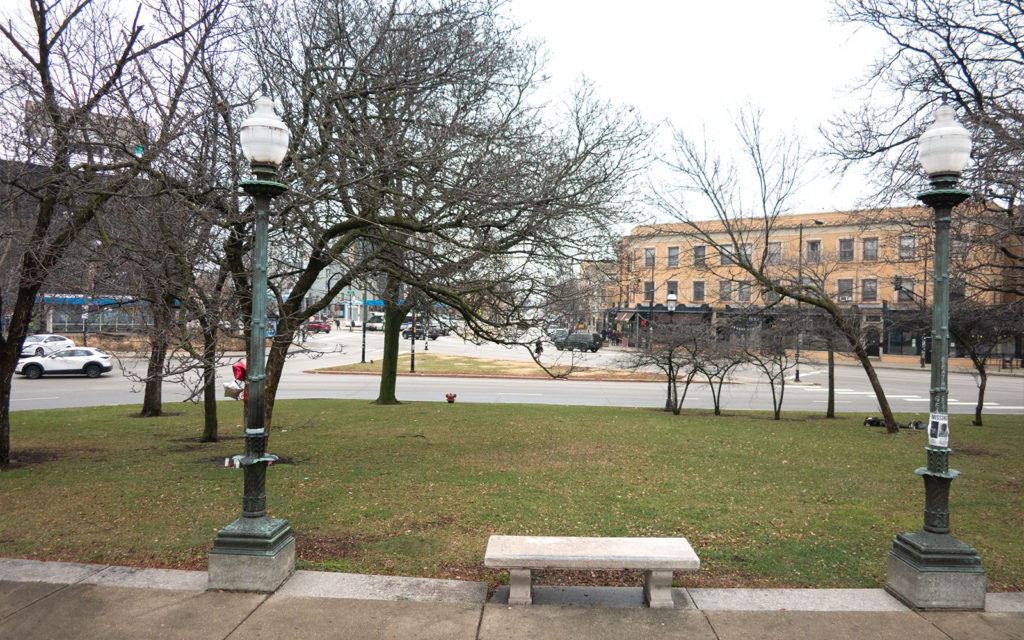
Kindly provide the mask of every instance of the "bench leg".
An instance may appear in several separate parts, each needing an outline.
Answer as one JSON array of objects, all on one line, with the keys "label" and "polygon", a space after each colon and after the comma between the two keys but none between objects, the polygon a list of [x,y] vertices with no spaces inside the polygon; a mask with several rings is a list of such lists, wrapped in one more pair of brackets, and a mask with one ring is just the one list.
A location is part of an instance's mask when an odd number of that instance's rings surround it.
[{"label": "bench leg", "polygon": [[649,570],[645,572],[644,597],[650,608],[673,608],[674,604],[671,591],[671,587],[673,572],[669,570],[655,571]]},{"label": "bench leg", "polygon": [[532,577],[530,569],[510,569],[510,580],[509,605],[527,605],[532,604]]}]

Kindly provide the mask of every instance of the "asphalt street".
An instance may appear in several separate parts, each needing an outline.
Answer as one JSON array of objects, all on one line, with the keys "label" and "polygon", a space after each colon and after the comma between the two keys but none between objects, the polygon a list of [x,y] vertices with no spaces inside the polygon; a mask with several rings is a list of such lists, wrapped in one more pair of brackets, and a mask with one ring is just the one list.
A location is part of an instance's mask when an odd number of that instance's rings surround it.
[{"label": "asphalt street", "polygon": [[[447,378],[400,376],[397,389],[400,399],[411,401],[442,401],[446,393],[456,393],[458,402],[569,404],[604,406],[664,407],[667,383],[610,382],[536,379]],[[280,398],[347,398],[372,400],[377,397],[379,376],[311,374],[315,369],[361,361],[362,332],[342,330],[312,337],[287,362],[278,394]],[[141,403],[142,384],[130,374],[143,372],[143,361],[125,358],[114,372],[97,379],[67,376],[29,380],[14,376],[11,410]],[[878,373],[894,411],[927,414],[930,377],[927,368],[878,368]],[[858,365],[842,364],[836,366],[836,411],[872,414],[879,410],[865,373]],[[819,363],[805,361],[801,365],[801,384],[786,384],[783,410],[824,410],[827,397],[827,370]],[[722,391],[723,408],[771,410],[771,386],[751,368],[739,369]],[[416,342],[416,353],[456,354],[491,359],[530,361],[526,348],[474,343],[453,335],[430,341],[427,352],[422,341]],[[992,375],[989,379],[985,408],[988,414],[1024,414],[1024,377]],[[949,377],[949,409],[951,413],[973,413],[978,393],[974,375],[952,372]],[[584,366],[613,366],[626,352],[609,348],[594,354],[559,352],[550,347],[543,354],[544,363],[559,364],[575,362]],[[692,408],[713,408],[713,400],[707,383],[693,384],[683,405]],[[378,332],[367,332],[366,360],[380,360],[384,338]],[[180,384],[164,383],[164,401],[170,403],[186,400],[189,395]],[[227,365],[219,373],[221,382],[232,379]],[[402,341],[402,349],[408,352],[410,341]]]}]

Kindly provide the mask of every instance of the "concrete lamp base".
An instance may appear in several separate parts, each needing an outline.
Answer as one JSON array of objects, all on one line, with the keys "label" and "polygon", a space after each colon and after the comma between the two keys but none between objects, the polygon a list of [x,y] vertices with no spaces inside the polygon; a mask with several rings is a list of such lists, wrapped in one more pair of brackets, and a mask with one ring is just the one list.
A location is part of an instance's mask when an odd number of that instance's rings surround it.
[{"label": "concrete lamp base", "polygon": [[208,570],[208,589],[213,590],[260,592],[266,593],[273,592],[293,573],[295,566],[295,540],[285,519],[257,518],[254,523],[243,517],[235,522],[219,531],[209,557]]},{"label": "concrete lamp base", "polygon": [[923,531],[913,534],[903,533],[898,536],[888,556],[886,590],[905,603],[917,609],[926,610],[984,610],[985,604],[987,578],[975,549],[946,534],[938,534]]}]

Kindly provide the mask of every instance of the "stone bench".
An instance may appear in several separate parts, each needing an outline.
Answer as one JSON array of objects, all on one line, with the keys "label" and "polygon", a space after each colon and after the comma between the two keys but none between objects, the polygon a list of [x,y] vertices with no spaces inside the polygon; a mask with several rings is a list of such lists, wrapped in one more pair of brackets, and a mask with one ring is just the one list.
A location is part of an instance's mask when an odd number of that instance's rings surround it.
[{"label": "stone bench", "polygon": [[700,560],[685,538],[635,538],[512,536],[490,536],[485,556],[485,567],[510,569],[509,605],[532,604],[532,569],[614,570],[645,570],[644,598],[651,608],[670,608],[674,606],[671,591],[672,571],[694,571],[700,568]]}]

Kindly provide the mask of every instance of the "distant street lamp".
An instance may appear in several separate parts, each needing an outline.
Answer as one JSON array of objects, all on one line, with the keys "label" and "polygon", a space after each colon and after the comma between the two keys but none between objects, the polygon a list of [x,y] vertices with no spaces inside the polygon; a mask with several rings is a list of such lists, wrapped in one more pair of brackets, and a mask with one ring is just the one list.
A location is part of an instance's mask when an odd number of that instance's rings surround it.
[{"label": "distant street lamp", "polygon": [[268,211],[271,200],[288,189],[285,185],[275,181],[277,169],[287,153],[290,132],[275,112],[273,101],[264,94],[256,99],[255,111],[240,125],[241,149],[250,163],[256,179],[239,182],[242,189],[252,198],[256,216],[253,255],[251,326],[248,359],[248,408],[245,433],[245,454],[225,461],[227,465],[242,468],[245,476],[241,518],[218,531],[209,560],[209,589],[273,592],[295,569],[295,542],[287,520],[267,517],[265,482],[267,466],[279,458],[266,452],[268,435],[265,423],[265,356],[268,248]]},{"label": "distant street lamp", "polygon": [[953,108],[943,105],[936,110],[935,121],[918,139],[918,158],[932,184],[932,189],[919,193],[918,198],[934,210],[935,232],[931,380],[927,456],[927,467],[917,469],[914,473],[923,476],[926,493],[923,528],[918,533],[899,533],[888,556],[886,589],[914,607],[924,609],[984,609],[987,580],[976,549],[954,538],[950,533],[949,506],[950,484],[960,473],[949,468],[947,389],[949,290],[949,233],[952,209],[970,196],[969,191],[956,188],[961,174],[969,159],[972,145],[969,134],[956,120]]},{"label": "distant street lamp", "polygon": [[[801,301],[797,299],[798,317],[798,340],[795,355],[794,382],[800,382],[800,375],[799,366],[803,332],[803,323],[800,317]],[[804,222],[800,222],[799,227],[798,252],[798,289],[803,283],[802,271],[803,257],[803,234]],[[818,226],[824,225],[823,221],[814,218],[813,223]]]},{"label": "distant street lamp", "polygon": [[364,277],[362,284],[362,328],[361,326],[362,334],[361,363],[366,363],[366,348],[367,328],[366,324],[368,315],[367,310],[367,284]]},{"label": "distant street lamp", "polygon": [[[670,317],[670,325],[674,325],[674,312],[677,307],[678,295],[674,292],[668,292],[666,300],[666,304]],[[671,411],[674,409],[672,399],[672,381],[671,376],[669,376],[665,411]],[[671,350],[668,355],[671,359]]]},{"label": "distant street lamp", "polygon": [[416,312],[413,308],[412,317],[412,322],[410,340],[411,347],[410,354],[410,373],[415,373],[415,351],[416,329]]}]

